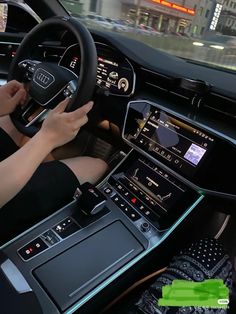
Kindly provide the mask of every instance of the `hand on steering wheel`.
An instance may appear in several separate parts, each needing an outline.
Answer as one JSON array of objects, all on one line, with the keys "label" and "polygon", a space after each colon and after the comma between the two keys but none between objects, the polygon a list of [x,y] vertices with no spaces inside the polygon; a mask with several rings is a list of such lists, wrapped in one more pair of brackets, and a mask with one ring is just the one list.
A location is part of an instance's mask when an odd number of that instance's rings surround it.
[{"label": "hand on steering wheel", "polygon": [[0,87],[0,97],[1,101],[0,108],[0,116],[2,116],[7,115],[13,112],[19,104],[22,105],[26,102],[27,94],[23,84],[20,83],[15,80],[13,80]]},{"label": "hand on steering wheel", "polygon": [[50,144],[53,149],[57,147],[61,146],[69,142],[75,138],[79,131],[81,127],[87,123],[88,119],[87,114],[91,110],[93,106],[93,102],[88,102],[88,103],[72,112],[64,112],[69,102],[69,98],[60,103],[52,110],[49,113],[44,121],[40,130],[44,137]]},{"label": "hand on steering wheel", "polygon": [[[72,111],[88,102],[92,97],[94,88],[96,83],[97,65],[97,57],[96,48],[92,37],[88,30],[75,18],[59,17],[54,17],[44,21],[31,30],[32,31],[26,35],[18,49],[15,57],[13,60],[9,73],[8,80],[15,79],[22,82],[27,77],[29,88],[29,94],[31,101],[23,108],[19,106],[11,115],[11,119],[18,130],[28,136],[33,136],[39,129],[39,122],[42,122],[49,110],[54,108],[66,97],[70,97],[66,111]],[[50,62],[42,62],[31,57],[33,49],[37,49],[40,44],[45,40],[45,34],[51,35],[56,29],[58,33],[67,31],[73,35],[79,45],[80,67],[80,71],[79,76],[67,69],[57,64]]]}]

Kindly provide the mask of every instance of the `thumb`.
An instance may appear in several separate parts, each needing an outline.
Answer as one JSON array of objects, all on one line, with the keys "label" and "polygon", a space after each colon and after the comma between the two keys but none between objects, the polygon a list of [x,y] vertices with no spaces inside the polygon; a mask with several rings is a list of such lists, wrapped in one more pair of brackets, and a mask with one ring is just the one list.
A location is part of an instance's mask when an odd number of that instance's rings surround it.
[{"label": "thumb", "polygon": [[11,104],[13,105],[17,105],[21,103],[25,100],[26,96],[26,91],[22,88],[23,89],[19,89],[11,99]]},{"label": "thumb", "polygon": [[59,103],[53,110],[55,112],[60,113],[64,112],[69,102],[69,98],[66,98],[66,99]]}]

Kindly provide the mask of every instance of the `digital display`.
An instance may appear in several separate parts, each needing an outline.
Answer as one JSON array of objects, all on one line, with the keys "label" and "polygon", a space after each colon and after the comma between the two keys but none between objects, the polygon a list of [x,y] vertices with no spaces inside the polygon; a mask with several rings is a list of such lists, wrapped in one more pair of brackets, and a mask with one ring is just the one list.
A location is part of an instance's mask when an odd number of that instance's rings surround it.
[{"label": "digital display", "polygon": [[[121,55],[117,52],[108,47],[104,45],[96,44],[97,48],[98,59],[97,76],[96,85],[105,90],[108,90],[111,94],[123,96],[129,96],[133,93],[134,85],[134,72],[129,62]],[[74,45],[69,48],[66,51],[59,63],[59,65],[69,69],[79,76],[80,70],[80,51],[78,45]]]},{"label": "digital display", "polygon": [[98,57],[97,79],[97,85],[104,87],[110,90],[114,88],[121,92],[126,93],[131,93],[130,86],[130,81],[128,77],[121,70],[118,63],[113,61]]},{"label": "digital display", "polygon": [[183,173],[192,176],[205,157],[214,144],[214,139],[208,134],[199,129],[194,127],[175,117],[153,106],[149,102],[131,102],[128,113],[124,130],[124,135],[127,140],[135,144],[154,157],[171,166]]},{"label": "digital display", "polygon": [[195,144],[191,144],[190,148],[189,148],[184,156],[184,158],[192,163],[192,164],[197,165],[199,163],[206,151],[206,149],[202,148],[199,146]]},{"label": "digital display", "polygon": [[159,207],[161,211],[166,212],[170,210],[176,203],[176,202],[182,195],[186,190],[186,188],[175,181],[166,173],[152,163],[148,162],[141,158],[139,158],[125,174],[126,178],[133,183],[143,191],[144,195],[144,199],[148,198],[150,204],[154,207]]},{"label": "digital display", "polygon": [[109,180],[110,184],[115,187],[119,194],[123,197],[141,214],[155,225],[158,229],[162,230],[168,227],[176,220],[180,213],[183,213],[193,202],[197,198],[197,193],[188,187],[183,183],[145,157],[134,151],[125,162],[116,171]]}]

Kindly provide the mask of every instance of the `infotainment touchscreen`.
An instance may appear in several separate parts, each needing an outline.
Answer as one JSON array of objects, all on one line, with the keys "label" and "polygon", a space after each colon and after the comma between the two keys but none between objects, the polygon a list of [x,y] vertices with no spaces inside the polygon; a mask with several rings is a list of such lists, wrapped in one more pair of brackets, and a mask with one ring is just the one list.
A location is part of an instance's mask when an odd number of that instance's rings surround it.
[{"label": "infotainment touchscreen", "polygon": [[124,131],[124,135],[125,139],[134,144],[153,157],[189,176],[193,175],[198,168],[207,156],[214,143],[214,139],[211,135],[160,109],[145,101],[137,101],[135,102],[131,102],[128,111]]}]

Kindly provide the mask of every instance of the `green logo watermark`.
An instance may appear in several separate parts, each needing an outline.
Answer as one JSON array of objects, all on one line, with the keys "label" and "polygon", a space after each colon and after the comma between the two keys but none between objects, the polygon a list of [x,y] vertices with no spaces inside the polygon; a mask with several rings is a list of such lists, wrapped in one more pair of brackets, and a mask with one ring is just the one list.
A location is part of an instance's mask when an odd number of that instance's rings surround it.
[{"label": "green logo watermark", "polygon": [[158,300],[158,306],[175,306],[179,307],[194,306],[198,307],[219,308],[227,308],[229,303],[229,290],[221,279],[211,279],[201,282],[194,282],[183,280],[173,280],[172,285],[167,285],[162,288],[162,298]]}]

